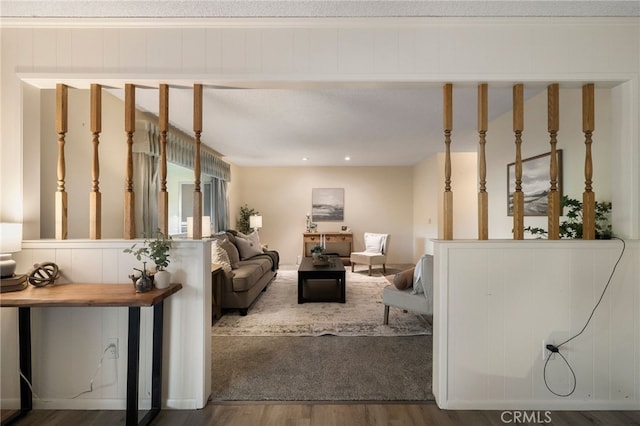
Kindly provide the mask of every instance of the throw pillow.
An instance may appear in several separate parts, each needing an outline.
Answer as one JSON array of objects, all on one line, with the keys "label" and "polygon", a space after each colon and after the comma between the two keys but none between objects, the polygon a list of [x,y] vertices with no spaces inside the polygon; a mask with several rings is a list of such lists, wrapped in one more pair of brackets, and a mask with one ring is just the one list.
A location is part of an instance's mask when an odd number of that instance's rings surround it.
[{"label": "throw pillow", "polygon": [[419,294],[424,293],[424,290],[422,276],[422,258],[417,263],[414,269],[413,280],[413,287],[412,294]]},{"label": "throw pillow", "polygon": [[365,252],[382,253],[382,245],[384,236],[380,234],[365,234]]},{"label": "throw pillow", "polygon": [[222,247],[220,245],[218,240],[213,240],[211,250],[211,260],[212,264],[218,264],[223,266],[223,269],[230,271],[232,269],[230,260],[227,251]]},{"label": "throw pillow", "polygon": [[406,289],[413,286],[413,280],[414,268],[411,268],[396,274],[394,277],[393,283],[397,289],[402,290]]},{"label": "throw pillow", "polygon": [[262,246],[260,242],[259,235],[256,229],[249,234],[245,234],[240,232],[237,232],[237,237],[243,238],[252,242],[258,246],[260,247]]},{"label": "throw pillow", "polygon": [[243,260],[248,259],[257,255],[264,253],[263,252],[260,246],[249,240],[243,238],[237,237],[236,242],[240,255],[240,259]]},{"label": "throw pillow", "polygon": [[230,260],[231,268],[235,269],[239,268],[240,255],[236,246],[230,242],[226,238],[219,242],[219,244],[227,253]]}]

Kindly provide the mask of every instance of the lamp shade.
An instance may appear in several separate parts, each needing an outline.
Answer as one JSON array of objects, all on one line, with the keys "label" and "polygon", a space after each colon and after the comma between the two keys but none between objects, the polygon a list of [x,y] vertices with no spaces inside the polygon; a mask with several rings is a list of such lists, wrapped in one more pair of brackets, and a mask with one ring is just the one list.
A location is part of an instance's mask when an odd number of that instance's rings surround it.
[{"label": "lamp shade", "polygon": [[[202,216],[201,223],[201,237],[207,237],[211,235],[211,220],[210,216]],[[187,237],[192,239],[193,235],[193,217],[187,217]]]},{"label": "lamp shade", "polygon": [[4,254],[9,253],[17,252],[21,251],[22,235],[22,223],[0,223],[0,253]]},{"label": "lamp shade", "polygon": [[250,225],[250,227],[255,229],[263,227],[262,226],[262,216],[257,215],[253,215],[249,217]]}]

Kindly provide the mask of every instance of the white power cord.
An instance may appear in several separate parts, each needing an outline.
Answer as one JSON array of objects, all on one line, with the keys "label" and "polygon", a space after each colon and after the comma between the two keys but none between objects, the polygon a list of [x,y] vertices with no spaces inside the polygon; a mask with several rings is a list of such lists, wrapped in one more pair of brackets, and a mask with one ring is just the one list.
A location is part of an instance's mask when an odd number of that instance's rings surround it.
[{"label": "white power cord", "polygon": [[[96,368],[95,374],[91,377],[88,390],[83,391],[71,396],[64,396],[60,399],[75,399],[84,394],[94,392],[93,384],[96,377],[102,366],[103,361],[106,353],[111,348],[118,349],[114,343],[110,343],[104,350]],[[39,397],[34,390],[32,385],[30,381],[26,378],[21,370],[19,370],[19,375],[25,382],[31,391],[34,398],[40,400],[44,402],[49,402]],[[117,361],[115,364],[115,369],[116,373],[114,382],[102,385],[96,388],[96,389],[112,385],[117,382]]]}]

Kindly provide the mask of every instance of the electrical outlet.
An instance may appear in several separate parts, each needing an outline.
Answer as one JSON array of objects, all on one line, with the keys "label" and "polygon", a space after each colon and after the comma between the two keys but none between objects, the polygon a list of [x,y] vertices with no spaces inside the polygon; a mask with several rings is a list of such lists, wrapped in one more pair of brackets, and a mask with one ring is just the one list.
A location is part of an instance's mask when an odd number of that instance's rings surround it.
[{"label": "electrical outlet", "polygon": [[118,338],[110,338],[106,340],[106,349],[105,358],[108,359],[118,359],[119,355]]}]

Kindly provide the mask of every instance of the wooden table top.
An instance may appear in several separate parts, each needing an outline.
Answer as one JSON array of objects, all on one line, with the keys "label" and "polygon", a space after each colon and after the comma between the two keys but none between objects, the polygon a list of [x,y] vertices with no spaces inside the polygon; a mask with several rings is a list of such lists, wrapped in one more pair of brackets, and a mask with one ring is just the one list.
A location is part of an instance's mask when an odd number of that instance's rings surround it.
[{"label": "wooden table top", "polygon": [[57,284],[40,287],[29,285],[24,290],[4,293],[0,293],[0,307],[86,307],[90,306],[99,307],[134,307],[153,306],[181,289],[182,285],[178,283],[171,284],[167,289],[154,288],[148,292],[136,293],[133,284],[101,284],[79,283],[69,283],[67,284]]}]

